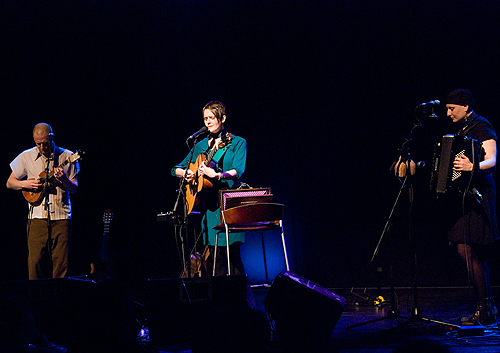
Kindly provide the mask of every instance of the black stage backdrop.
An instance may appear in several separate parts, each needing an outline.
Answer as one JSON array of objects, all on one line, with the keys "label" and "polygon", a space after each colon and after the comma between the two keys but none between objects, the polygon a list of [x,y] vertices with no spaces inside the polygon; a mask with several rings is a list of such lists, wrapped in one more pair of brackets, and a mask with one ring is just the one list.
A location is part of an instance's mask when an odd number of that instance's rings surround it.
[{"label": "black stage backdrop", "polygon": [[[172,223],[156,221],[156,213],[172,210],[178,184],[169,170],[189,152],[184,140],[202,126],[201,109],[207,101],[218,99],[228,104],[227,130],[248,140],[248,160],[245,181],[253,187],[271,186],[276,201],[285,204],[285,228],[292,270],[327,287],[388,285],[387,266],[392,262],[397,285],[412,285],[414,256],[410,238],[417,240],[419,285],[467,285],[465,270],[447,244],[438,216],[436,203],[428,188],[429,167],[420,169],[414,181],[415,195],[411,222],[406,189],[396,209],[390,233],[384,237],[376,263],[370,261],[401,184],[388,170],[416,120],[414,108],[420,103],[437,99],[443,101],[447,93],[456,88],[470,88],[477,98],[477,112],[487,117],[500,130],[497,105],[500,25],[498,19],[500,4],[494,1],[303,1],[297,0],[275,1],[2,1],[0,7],[1,55],[2,176],[7,180],[10,161],[23,150],[33,146],[31,128],[41,120],[53,126],[57,144],[72,150],[83,149],[87,152],[81,164],[80,189],[73,197],[74,213],[73,275],[85,274],[92,255],[99,249],[103,231],[102,214],[108,207],[116,213],[111,225],[111,247],[119,273],[131,281],[178,276],[179,265]],[[20,193],[1,188],[1,280],[26,279],[25,222],[27,207]],[[437,119],[421,115],[422,126],[413,138],[411,156],[430,165],[435,137],[450,130],[443,104],[436,109]],[[498,262],[493,262],[493,275],[498,272]],[[383,269],[379,280],[377,265]]]}]

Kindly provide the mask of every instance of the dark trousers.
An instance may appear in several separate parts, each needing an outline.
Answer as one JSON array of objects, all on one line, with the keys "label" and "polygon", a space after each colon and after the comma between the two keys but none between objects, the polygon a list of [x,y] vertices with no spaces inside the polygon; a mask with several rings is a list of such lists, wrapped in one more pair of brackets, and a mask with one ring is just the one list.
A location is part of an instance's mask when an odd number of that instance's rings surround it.
[{"label": "dark trousers", "polygon": [[33,279],[65,277],[67,273],[68,265],[69,242],[71,230],[71,220],[60,220],[48,222],[46,219],[33,219],[28,221],[27,229],[28,239],[28,262],[29,280]]}]

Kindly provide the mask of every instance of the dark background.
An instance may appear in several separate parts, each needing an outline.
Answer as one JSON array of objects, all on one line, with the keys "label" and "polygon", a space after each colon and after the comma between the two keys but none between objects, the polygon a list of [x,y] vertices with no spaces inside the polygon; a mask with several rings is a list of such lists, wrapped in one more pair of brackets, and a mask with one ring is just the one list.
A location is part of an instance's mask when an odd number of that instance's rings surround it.
[{"label": "dark background", "polygon": [[[410,239],[416,240],[420,285],[467,285],[466,271],[448,245],[436,211],[440,209],[428,187],[435,136],[452,131],[443,104],[435,110],[439,118],[431,119],[415,106],[434,99],[444,100],[447,93],[456,88],[470,88],[478,103],[476,111],[498,126],[499,4],[493,1],[303,1],[297,0],[275,1],[2,1],[0,5],[1,55],[2,174],[6,180],[10,172],[9,163],[22,151],[33,146],[31,129],[40,120],[53,125],[57,144],[71,150],[86,150],[79,177],[80,189],[72,198],[74,210],[74,247],[72,273],[79,276],[88,272],[88,263],[100,245],[103,231],[102,214],[108,207],[116,214],[111,225],[111,248],[119,273],[131,281],[178,276],[180,266],[171,222],[156,222],[156,213],[172,210],[178,183],[169,170],[189,152],[184,140],[203,125],[201,107],[214,98],[228,104],[226,129],[248,140],[248,155],[245,181],[253,187],[271,186],[276,201],[285,204],[285,229],[292,271],[328,287],[388,285],[387,265],[392,263],[397,285],[412,285],[414,257]],[[1,188],[1,280],[26,279],[25,221],[28,208],[20,193]],[[414,178],[415,196],[411,221],[406,189],[395,210],[391,231],[384,237],[376,263],[370,260],[402,183],[388,171],[418,118],[423,123],[412,138],[411,157],[428,163]],[[494,284],[498,284],[498,259],[492,262]],[[383,266],[382,278],[377,277],[376,266]]]}]

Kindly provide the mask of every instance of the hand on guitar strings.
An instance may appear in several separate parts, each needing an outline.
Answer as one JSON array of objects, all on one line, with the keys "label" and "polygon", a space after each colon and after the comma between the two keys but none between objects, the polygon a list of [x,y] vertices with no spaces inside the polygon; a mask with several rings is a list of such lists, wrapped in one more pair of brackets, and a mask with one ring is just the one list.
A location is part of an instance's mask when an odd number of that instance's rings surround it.
[{"label": "hand on guitar strings", "polygon": [[212,178],[212,179],[217,177],[217,172],[212,168],[205,165],[205,163],[201,163],[199,167],[198,171],[200,175],[204,175],[208,177],[208,178]]},{"label": "hand on guitar strings", "polygon": [[41,181],[38,179],[28,179],[22,181],[24,185],[23,188],[24,189],[32,191],[40,191],[43,185]]},{"label": "hand on guitar strings", "polygon": [[53,175],[55,179],[57,185],[61,186],[61,187],[70,182],[64,170],[61,168],[56,167],[55,169],[54,167],[54,171]]},{"label": "hand on guitar strings", "polygon": [[63,169],[61,168],[54,168],[54,177],[58,179],[59,180],[65,177],[66,177],[66,175]]},{"label": "hand on guitar strings", "polygon": [[53,174],[54,178],[54,184],[70,192],[76,192],[78,185],[76,179],[72,180],[70,180],[65,172],[62,168],[56,167]]},{"label": "hand on guitar strings", "polygon": [[187,172],[185,179],[188,183],[190,183],[195,180],[195,174],[192,170],[188,169]]}]

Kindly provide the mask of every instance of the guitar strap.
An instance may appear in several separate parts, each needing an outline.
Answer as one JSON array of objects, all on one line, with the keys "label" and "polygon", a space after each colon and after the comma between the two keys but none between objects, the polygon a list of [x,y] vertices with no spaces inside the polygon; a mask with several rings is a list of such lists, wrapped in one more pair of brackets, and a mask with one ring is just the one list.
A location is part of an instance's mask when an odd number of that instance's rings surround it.
[{"label": "guitar strap", "polygon": [[213,157],[212,159],[215,163],[217,166],[220,160],[227,150],[229,148],[230,144],[229,144],[218,150],[217,151]]},{"label": "guitar strap", "polygon": [[57,167],[59,164],[59,157],[61,153],[61,148],[54,146],[53,159],[53,168]]}]

